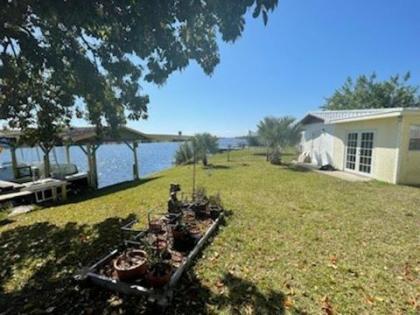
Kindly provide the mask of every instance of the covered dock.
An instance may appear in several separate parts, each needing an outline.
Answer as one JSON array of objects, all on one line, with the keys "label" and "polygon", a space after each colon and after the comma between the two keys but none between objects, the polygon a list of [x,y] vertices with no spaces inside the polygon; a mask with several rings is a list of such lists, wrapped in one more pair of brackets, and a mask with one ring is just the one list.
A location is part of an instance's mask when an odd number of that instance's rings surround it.
[{"label": "covered dock", "polygon": [[[139,170],[139,165],[137,153],[138,144],[141,142],[148,142],[153,141],[153,138],[141,132],[131,128],[125,127],[119,127],[116,133],[107,128],[102,129],[99,135],[95,127],[71,127],[62,131],[59,135],[59,139],[54,145],[64,147],[65,151],[66,162],[71,164],[70,146],[78,146],[85,153],[88,163],[88,183],[91,188],[97,189],[98,185],[98,178],[96,158],[96,152],[102,144],[111,143],[125,143],[133,153],[133,179],[137,181],[140,177]],[[42,150],[42,143],[30,144],[23,141],[22,132],[17,130],[2,130],[0,133],[0,147],[10,148],[12,168],[16,178],[18,175],[18,166],[16,154],[16,150],[21,147],[29,147],[40,146]],[[44,160],[45,174],[49,174],[49,152],[44,151],[43,160]]]}]

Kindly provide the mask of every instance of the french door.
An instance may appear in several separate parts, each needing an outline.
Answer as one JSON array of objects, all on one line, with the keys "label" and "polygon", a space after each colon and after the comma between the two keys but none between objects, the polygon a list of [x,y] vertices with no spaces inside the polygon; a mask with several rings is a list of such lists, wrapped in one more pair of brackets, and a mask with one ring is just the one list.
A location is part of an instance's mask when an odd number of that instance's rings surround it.
[{"label": "french door", "polygon": [[370,174],[372,170],[372,158],[373,154],[374,134],[373,132],[352,132],[347,134],[346,158],[345,165],[345,169],[353,171],[368,174]]}]

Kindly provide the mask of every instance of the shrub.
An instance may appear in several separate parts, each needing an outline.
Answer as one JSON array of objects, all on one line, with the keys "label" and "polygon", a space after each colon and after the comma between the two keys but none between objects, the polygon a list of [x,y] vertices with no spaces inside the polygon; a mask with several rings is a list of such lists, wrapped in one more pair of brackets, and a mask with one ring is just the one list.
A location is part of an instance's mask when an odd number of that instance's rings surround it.
[{"label": "shrub", "polygon": [[175,157],[175,161],[176,165],[186,164],[193,161],[193,153],[191,145],[189,142],[184,142],[184,143],[180,145],[180,146],[176,152]]}]

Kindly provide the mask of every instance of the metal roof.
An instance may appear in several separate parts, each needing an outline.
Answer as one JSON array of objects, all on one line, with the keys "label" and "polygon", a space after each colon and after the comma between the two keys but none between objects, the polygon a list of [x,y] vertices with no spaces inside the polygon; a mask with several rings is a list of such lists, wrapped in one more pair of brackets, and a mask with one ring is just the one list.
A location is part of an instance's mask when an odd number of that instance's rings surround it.
[{"label": "metal roof", "polygon": [[406,112],[411,112],[420,113],[420,108],[383,108],[381,109],[362,109],[352,110],[316,111],[310,112],[301,120],[301,124],[320,123],[330,124],[331,123],[335,123],[358,120],[362,120],[378,118],[386,117],[392,115],[400,115]]}]

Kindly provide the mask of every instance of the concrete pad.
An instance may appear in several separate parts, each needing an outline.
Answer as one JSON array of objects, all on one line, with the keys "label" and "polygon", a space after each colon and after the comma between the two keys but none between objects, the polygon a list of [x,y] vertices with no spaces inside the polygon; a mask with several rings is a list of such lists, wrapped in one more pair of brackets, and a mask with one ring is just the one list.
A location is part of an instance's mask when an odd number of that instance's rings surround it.
[{"label": "concrete pad", "polygon": [[9,217],[10,217],[21,214],[29,212],[35,209],[36,206],[34,205],[21,205],[13,208],[8,216]]},{"label": "concrete pad", "polygon": [[351,182],[366,182],[374,180],[370,177],[352,173],[338,170],[332,171],[322,171],[316,166],[310,164],[304,163],[295,162],[294,164],[298,166],[303,167],[314,172],[334,177]]}]

